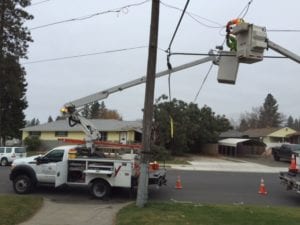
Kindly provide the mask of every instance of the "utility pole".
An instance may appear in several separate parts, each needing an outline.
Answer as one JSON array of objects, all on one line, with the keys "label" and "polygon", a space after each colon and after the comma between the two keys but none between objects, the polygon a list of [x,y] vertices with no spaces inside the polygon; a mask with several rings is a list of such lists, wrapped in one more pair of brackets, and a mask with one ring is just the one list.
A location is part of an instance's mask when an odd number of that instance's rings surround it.
[{"label": "utility pole", "polygon": [[151,136],[151,132],[153,116],[153,108],[154,96],[156,68],[157,54],[158,30],[159,24],[159,0],[152,0],[151,18],[150,33],[148,55],[148,59],[146,79],[146,85],[144,106],[143,125],[142,147],[141,162],[141,172],[139,178],[138,190],[136,204],[139,207],[143,207],[147,203],[148,197],[148,168],[150,149]]}]

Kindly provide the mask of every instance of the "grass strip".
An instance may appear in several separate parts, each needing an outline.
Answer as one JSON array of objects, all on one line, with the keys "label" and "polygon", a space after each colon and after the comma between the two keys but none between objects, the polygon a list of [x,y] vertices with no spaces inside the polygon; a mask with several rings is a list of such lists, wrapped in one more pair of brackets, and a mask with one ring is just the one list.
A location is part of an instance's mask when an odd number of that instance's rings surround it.
[{"label": "grass strip", "polygon": [[172,203],[148,203],[146,207],[142,208],[139,208],[132,204],[120,210],[117,216],[117,220],[116,225],[172,225],[176,224],[181,225],[220,225],[218,224],[227,225],[267,225],[300,225],[300,208],[278,207],[257,206],[235,205],[208,205],[194,204]]},{"label": "grass strip", "polygon": [[39,210],[43,203],[43,199],[41,197],[33,196],[26,196],[6,195],[0,195],[0,225],[15,225],[27,220],[28,219],[32,216]]}]

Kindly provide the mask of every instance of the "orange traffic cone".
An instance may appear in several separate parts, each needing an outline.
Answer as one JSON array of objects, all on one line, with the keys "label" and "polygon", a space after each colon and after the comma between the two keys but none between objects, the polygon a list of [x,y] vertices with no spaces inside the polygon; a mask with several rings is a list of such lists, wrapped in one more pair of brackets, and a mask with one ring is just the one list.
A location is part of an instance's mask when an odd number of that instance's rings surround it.
[{"label": "orange traffic cone", "polygon": [[297,172],[298,171],[296,161],[295,155],[293,153],[291,157],[291,162],[289,168],[289,172]]},{"label": "orange traffic cone", "polygon": [[261,181],[258,193],[262,195],[267,195],[267,192],[265,187],[264,180],[265,179],[261,178]]},{"label": "orange traffic cone", "polygon": [[178,176],[177,179],[175,188],[178,189],[182,189],[182,186],[180,176]]}]

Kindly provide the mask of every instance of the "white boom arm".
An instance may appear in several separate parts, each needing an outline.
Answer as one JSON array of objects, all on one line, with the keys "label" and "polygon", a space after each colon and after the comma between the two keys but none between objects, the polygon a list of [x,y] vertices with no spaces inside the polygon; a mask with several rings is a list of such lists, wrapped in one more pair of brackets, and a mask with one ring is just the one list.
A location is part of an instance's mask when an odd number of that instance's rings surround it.
[{"label": "white boom arm", "polygon": [[291,59],[297,62],[298,63],[300,63],[300,56],[295,54],[295,53],[292,52],[277,44],[269,40],[267,42],[267,46],[271,49]]},{"label": "white boom arm", "polygon": [[[91,153],[95,152],[94,151],[93,141],[101,139],[101,135],[98,130],[90,121],[79,114],[80,111],[85,105],[93,103],[93,102],[102,100],[106,98],[111,94],[120,91],[124,90],[131,87],[139,85],[146,82],[146,76],[144,76],[139,78],[105,90],[70,102],[65,104],[62,112],[68,116],[70,126],[74,126],[77,124],[81,125],[86,135],[86,143],[87,147],[91,149]],[[216,56],[215,57],[211,50],[211,55],[207,57],[185,64],[175,67],[169,70],[165,70],[156,74],[155,76],[156,78],[186,69],[197,65],[212,61],[217,61]]]},{"label": "white boom arm", "polygon": [[[75,100],[65,104],[65,107],[73,106],[77,109],[84,106],[84,105],[93,103],[93,102],[102,100],[106,98],[111,94],[120,91],[124,90],[128,88],[136,86],[146,82],[146,76],[144,76],[137,79],[124,83],[97,93]],[[170,74],[168,73],[173,73],[201,64],[211,61],[215,61],[217,57],[212,54],[212,55],[192,62],[175,67],[170,70],[165,70],[156,74],[156,78],[158,78]]]}]

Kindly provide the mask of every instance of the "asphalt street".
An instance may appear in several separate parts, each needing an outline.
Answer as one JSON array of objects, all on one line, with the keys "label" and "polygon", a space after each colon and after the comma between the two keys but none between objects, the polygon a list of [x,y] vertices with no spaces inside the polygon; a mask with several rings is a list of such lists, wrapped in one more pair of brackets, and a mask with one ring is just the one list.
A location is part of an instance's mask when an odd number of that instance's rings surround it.
[{"label": "asphalt street", "polygon": [[[279,181],[278,174],[262,173],[217,172],[168,170],[167,174],[168,178],[167,185],[157,189],[156,186],[152,186],[149,191],[149,199],[156,201],[173,201],[201,203],[236,204],[266,205],[273,206],[287,206],[300,207],[300,194],[290,191],[286,191]],[[95,202],[104,203],[121,203],[135,200],[135,196],[131,194],[128,189],[114,189],[111,198],[105,201],[98,200],[91,197],[87,189],[66,187],[56,189],[52,187],[44,187],[38,187],[33,194],[42,196],[56,202],[77,202],[81,204]],[[0,167],[0,194],[14,194],[12,185],[8,177],[10,171],[10,167]],[[264,178],[266,188],[268,193],[265,197],[258,194],[259,187],[261,178]],[[180,176],[183,189],[176,189],[175,185],[178,176]]]}]

